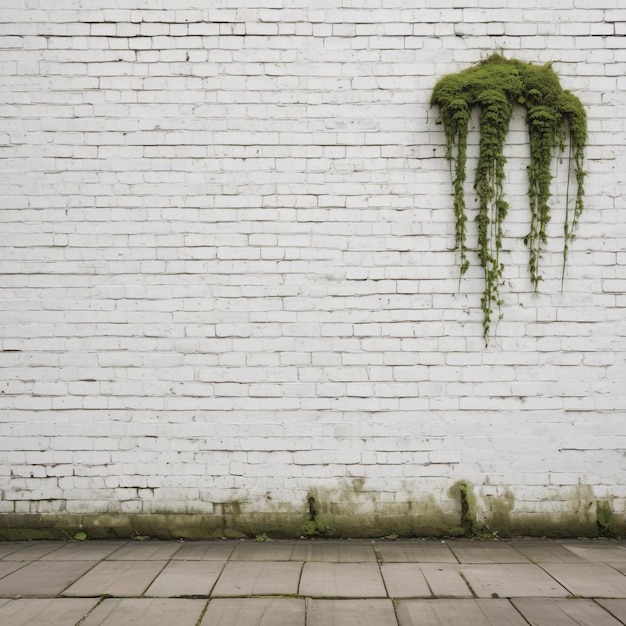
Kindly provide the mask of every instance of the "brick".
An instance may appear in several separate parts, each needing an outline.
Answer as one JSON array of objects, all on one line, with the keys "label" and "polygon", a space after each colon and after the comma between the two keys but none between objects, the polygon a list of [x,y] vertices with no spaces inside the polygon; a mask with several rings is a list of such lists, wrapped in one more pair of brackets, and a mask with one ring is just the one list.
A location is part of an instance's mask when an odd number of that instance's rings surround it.
[{"label": "brick", "polygon": [[[529,513],[555,514],[573,485],[601,486],[606,499],[619,497],[624,479],[613,425],[623,409],[623,309],[626,304],[619,165],[623,141],[624,12],[613,2],[601,10],[590,0],[561,0],[555,8],[440,2],[414,9],[394,1],[287,7],[275,0],[253,7],[199,9],[183,3],[173,12],[158,3],[149,10],[130,0],[122,8],[91,9],[76,1],[72,10],[0,9],[0,68],[6,115],[0,121],[0,147],[9,176],[1,182],[3,280],[0,391],[5,447],[0,473],[14,476],[0,503],[0,512],[79,513],[207,511],[246,492],[246,506],[262,508],[267,493],[300,511],[308,491],[345,480],[347,471],[366,479],[367,502],[355,496],[355,511],[378,514],[414,499],[403,492],[409,478],[446,511],[449,507],[448,488],[461,476],[476,486],[479,499],[510,490]],[[483,59],[495,39],[509,54],[537,63],[549,63],[586,105],[590,132],[586,182],[587,202],[561,291],[560,257],[566,165],[555,168],[550,238],[543,257],[547,275],[536,294],[529,285],[525,250],[527,139],[522,111],[516,110],[507,143],[507,191],[511,204],[505,234],[504,316],[487,348],[483,342],[480,309],[483,276],[475,264],[459,282],[445,138],[428,103],[437,78]],[[560,450],[591,445],[591,435],[604,456]],[[472,262],[477,229],[471,214],[468,224]],[[470,132],[470,165],[476,160],[477,133]],[[491,438],[476,436],[495,424]],[[540,472],[537,457],[551,460]]]}]

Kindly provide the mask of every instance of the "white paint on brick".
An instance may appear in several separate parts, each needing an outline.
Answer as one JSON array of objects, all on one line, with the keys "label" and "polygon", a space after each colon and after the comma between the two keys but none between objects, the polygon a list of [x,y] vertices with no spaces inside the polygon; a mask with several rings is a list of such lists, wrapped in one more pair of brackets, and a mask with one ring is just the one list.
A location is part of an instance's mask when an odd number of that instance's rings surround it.
[{"label": "white paint on brick", "polygon": [[[623,207],[624,115],[624,13],[614,1],[561,0],[549,10],[532,1],[496,7],[480,2],[460,8],[442,0],[409,9],[402,0],[293,3],[286,0],[199,3],[189,0],[175,10],[163,0],[56,1],[10,2],[0,8],[0,66],[3,106],[0,121],[2,235],[0,507],[1,513],[217,511],[221,502],[240,500],[248,513],[282,506],[307,512],[306,493],[360,478],[377,507],[430,498],[444,510],[456,510],[446,490],[457,480],[468,480],[484,498],[512,491],[518,512],[558,513],[571,508],[572,488],[588,487],[622,514],[626,506],[624,463],[624,311],[626,286]],[[507,190],[511,203],[505,238],[504,318],[488,348],[483,345],[480,308],[481,274],[474,266],[459,286],[448,168],[436,111],[429,108],[431,89],[442,74],[461,70],[499,48],[528,62],[549,62],[585,105],[589,116],[587,207],[570,255],[564,291],[560,290],[560,256],[566,177],[564,164],[557,168],[541,292],[531,293],[525,248],[527,147],[522,112],[516,114],[507,150]],[[471,163],[475,163],[477,135],[470,136]]]}]

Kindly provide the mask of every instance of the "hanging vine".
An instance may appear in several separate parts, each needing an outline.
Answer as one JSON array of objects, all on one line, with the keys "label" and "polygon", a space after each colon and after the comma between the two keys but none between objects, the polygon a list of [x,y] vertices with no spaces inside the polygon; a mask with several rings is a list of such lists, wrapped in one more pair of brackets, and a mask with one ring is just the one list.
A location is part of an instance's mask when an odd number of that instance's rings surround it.
[{"label": "hanging vine", "polygon": [[502,283],[503,265],[500,260],[503,234],[503,224],[508,208],[503,192],[505,159],[503,151],[514,107],[518,103],[526,108],[530,147],[529,181],[530,229],[524,240],[529,249],[529,268],[531,281],[536,292],[541,278],[539,267],[542,248],[547,242],[546,228],[550,218],[551,165],[555,150],[564,151],[566,141],[565,126],[569,128],[570,164],[574,171],[577,188],[573,211],[569,207],[569,196],[566,200],[563,257],[563,275],[570,244],[583,209],[584,151],[587,137],[586,116],[583,106],[577,97],[561,88],[558,77],[549,65],[538,66],[494,54],[478,64],[456,74],[444,76],[437,82],[430,103],[438,106],[446,138],[446,157],[453,168],[453,200],[456,223],[455,249],[460,252],[460,275],[464,275],[469,266],[467,239],[465,193],[468,128],[472,109],[477,105],[480,110],[480,140],[474,187],[478,197],[478,257],[484,271],[485,285],[481,302],[484,334],[486,340],[495,314],[501,307],[500,287]]}]

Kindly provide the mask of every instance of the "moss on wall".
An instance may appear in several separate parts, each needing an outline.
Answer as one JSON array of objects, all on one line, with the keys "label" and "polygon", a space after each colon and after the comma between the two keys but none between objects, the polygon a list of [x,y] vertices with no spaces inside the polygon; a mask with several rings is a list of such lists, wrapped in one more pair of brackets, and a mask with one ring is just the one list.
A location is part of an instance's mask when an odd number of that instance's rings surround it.
[{"label": "moss on wall", "polygon": [[547,513],[516,512],[516,500],[513,491],[505,490],[499,495],[480,496],[480,490],[467,481],[459,481],[450,487],[444,500],[438,503],[432,495],[393,502],[381,502],[376,492],[368,491],[366,482],[346,480],[334,488],[323,487],[310,491],[300,507],[285,503],[279,504],[271,511],[255,511],[254,503],[228,502],[216,507],[216,514],[185,514],[164,512],[148,514],[5,514],[0,516],[0,539],[70,539],[83,532],[89,539],[132,538],[183,539],[251,537],[262,534],[271,537],[381,537],[391,535],[407,537],[458,537],[462,536],[483,538],[515,536],[564,537],[621,537],[626,535],[626,514],[615,511],[612,499],[594,500],[591,487],[581,487],[562,493],[559,511]]}]

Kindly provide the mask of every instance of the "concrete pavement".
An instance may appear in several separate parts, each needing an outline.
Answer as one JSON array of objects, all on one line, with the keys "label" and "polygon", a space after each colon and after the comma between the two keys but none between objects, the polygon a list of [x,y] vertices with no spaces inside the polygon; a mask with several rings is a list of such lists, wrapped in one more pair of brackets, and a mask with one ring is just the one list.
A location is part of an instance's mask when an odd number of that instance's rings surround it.
[{"label": "concrete pavement", "polygon": [[355,626],[427,626],[461,624],[467,626],[615,626],[626,623],[626,542],[609,540],[547,540],[521,539],[483,542],[462,540],[380,540],[305,540],[257,542],[253,540],[165,541],[0,542],[0,624],[8,626]]}]

